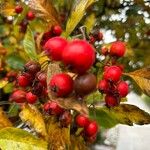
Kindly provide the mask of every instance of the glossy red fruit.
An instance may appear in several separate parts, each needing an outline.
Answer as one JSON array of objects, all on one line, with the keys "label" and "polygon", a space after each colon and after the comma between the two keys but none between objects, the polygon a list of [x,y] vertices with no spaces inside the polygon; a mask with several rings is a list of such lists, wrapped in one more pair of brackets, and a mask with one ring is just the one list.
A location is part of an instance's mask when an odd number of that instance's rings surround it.
[{"label": "glossy red fruit", "polygon": [[23,7],[19,5],[15,7],[15,12],[18,14],[22,12],[23,11]]},{"label": "glossy red fruit", "polygon": [[85,127],[88,126],[89,122],[89,119],[85,116],[80,114],[78,115],[77,115],[75,119],[75,124],[76,122],[77,126],[81,127]]},{"label": "glossy red fruit", "polygon": [[98,124],[94,121],[93,121],[89,123],[88,126],[85,127],[85,134],[88,136],[95,136],[93,135],[97,134],[98,130]]},{"label": "glossy red fruit", "polygon": [[87,74],[79,75],[75,78],[74,85],[74,89],[77,95],[82,96],[86,95],[90,93],[96,89],[97,81],[96,76],[94,74],[90,73],[85,73]]},{"label": "glossy red fruit", "polygon": [[111,107],[117,106],[119,104],[118,100],[115,96],[111,95],[107,95],[106,94],[105,99],[106,106]]},{"label": "glossy red fruit", "polygon": [[106,93],[109,89],[109,82],[107,80],[103,79],[102,81],[101,79],[98,83],[98,87],[97,85],[99,91],[103,93]]},{"label": "glossy red fruit", "polygon": [[121,97],[126,97],[129,91],[129,89],[128,85],[125,81],[121,81],[120,83],[119,81],[119,85],[118,83],[117,88],[118,92]]},{"label": "glossy red fruit", "polygon": [[15,102],[18,103],[24,103],[26,100],[26,92],[22,90],[17,90],[13,92],[10,97],[10,100]]},{"label": "glossy red fruit", "polygon": [[80,74],[82,74],[86,72],[91,67],[95,61],[95,51],[94,49],[87,41],[83,40],[74,40],[68,44],[63,52],[62,56],[64,64],[65,64],[71,68],[72,69],[76,71]]},{"label": "glossy red fruit", "polygon": [[125,54],[126,48],[125,43],[120,41],[115,41],[117,42],[113,42],[110,48],[110,55],[114,56],[121,57]]},{"label": "glossy red fruit", "polygon": [[59,118],[60,123],[62,127],[67,127],[71,124],[72,120],[72,116],[70,112],[68,111],[64,111]]},{"label": "glossy red fruit", "polygon": [[44,110],[50,114],[51,115],[59,115],[63,113],[64,111],[64,109],[60,107],[57,103],[58,102],[51,101],[49,102],[47,102],[44,106]]},{"label": "glossy red fruit", "polygon": [[41,68],[41,67],[39,63],[34,61],[30,61],[26,63],[24,67],[25,68],[25,72],[27,72],[31,74],[33,76],[42,69]]},{"label": "glossy red fruit", "polygon": [[45,72],[41,71],[39,72],[37,72],[36,77],[37,80],[44,86],[48,85],[47,84],[46,79],[47,81],[47,76]]},{"label": "glossy red fruit", "polygon": [[35,18],[35,14],[31,11],[29,11],[26,16],[27,20],[30,20],[31,21]]},{"label": "glossy red fruit", "polygon": [[61,26],[57,25],[56,24],[53,28],[53,33],[58,36],[61,35],[62,31],[62,30]]},{"label": "glossy red fruit", "polygon": [[57,74],[52,77],[49,84],[51,90],[53,94],[59,97],[67,96],[69,94],[73,91],[73,81],[71,77],[67,74],[63,73],[59,73],[61,74]]},{"label": "glossy red fruit", "polygon": [[114,82],[118,82],[120,80],[122,73],[121,69],[117,66],[111,66],[107,69],[106,70],[104,73],[104,79]]},{"label": "glossy red fruit", "polygon": [[26,92],[26,99],[28,103],[33,104],[36,102],[38,97],[34,94],[32,92],[28,92],[27,94]]},{"label": "glossy red fruit", "polygon": [[67,41],[67,40],[61,37],[53,37],[55,38],[50,38],[46,43],[44,46],[44,48],[49,56],[54,60],[58,61],[62,60],[62,54],[64,50],[64,49],[66,46],[68,42]]},{"label": "glossy red fruit", "polygon": [[26,76],[22,75],[21,75],[17,78],[18,84],[18,85],[22,87],[26,87],[30,85],[30,81]]}]

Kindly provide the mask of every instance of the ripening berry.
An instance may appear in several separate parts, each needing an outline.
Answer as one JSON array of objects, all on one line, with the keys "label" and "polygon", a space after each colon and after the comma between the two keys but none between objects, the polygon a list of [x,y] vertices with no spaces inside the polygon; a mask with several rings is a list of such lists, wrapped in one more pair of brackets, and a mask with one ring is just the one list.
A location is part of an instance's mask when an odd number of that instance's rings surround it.
[{"label": "ripening berry", "polygon": [[89,119],[85,116],[80,114],[78,115],[77,115],[75,119],[75,124],[76,122],[77,126],[82,127],[86,127],[89,123]]},{"label": "ripening berry", "polygon": [[22,87],[26,87],[30,85],[30,81],[29,78],[25,77],[27,76],[21,75],[17,78],[18,84],[18,85]]},{"label": "ripening berry", "polygon": [[125,54],[126,48],[125,43],[120,41],[115,41],[117,42],[113,42],[110,48],[110,55],[114,56],[121,57]]},{"label": "ripening berry", "polygon": [[93,121],[89,123],[88,126],[85,127],[85,134],[88,136],[95,136],[93,135],[97,134],[98,130],[98,124],[94,121]]},{"label": "ripening berry", "polygon": [[129,89],[128,84],[124,81],[123,81],[119,82],[119,84],[117,86],[117,88],[118,92],[121,97],[126,97],[128,93]]},{"label": "ripening berry", "polygon": [[104,46],[104,47],[101,48],[101,54],[103,55],[107,55],[108,53],[108,48]]},{"label": "ripening berry", "polygon": [[106,93],[109,89],[109,82],[107,80],[103,79],[102,81],[101,79],[98,83],[98,87],[97,85],[99,91],[103,93]]},{"label": "ripening berry", "polygon": [[31,11],[29,11],[26,16],[27,20],[30,20],[31,21],[35,18],[35,14]]},{"label": "ripening berry", "polygon": [[24,67],[25,68],[25,72],[27,72],[31,74],[33,76],[42,69],[41,68],[41,67],[39,63],[34,61],[30,61],[26,63]]},{"label": "ripening berry", "polygon": [[103,33],[102,32],[98,32],[98,37],[97,37],[100,42],[103,38]]},{"label": "ripening berry", "polygon": [[15,8],[15,12],[18,14],[19,14],[23,11],[23,7],[19,5],[18,4]]},{"label": "ripening berry", "polygon": [[27,92],[29,93],[26,93],[26,99],[28,103],[33,104],[37,101],[37,96],[31,92]]},{"label": "ripening berry", "polygon": [[22,90],[17,90],[13,92],[10,97],[10,100],[15,102],[18,103],[24,103],[26,100],[26,92]]},{"label": "ripening berry", "polygon": [[59,115],[63,113],[64,111],[64,109],[60,107],[57,103],[58,102],[50,101],[46,103],[45,103],[43,107],[44,111],[45,111],[51,115]]},{"label": "ripening berry", "polygon": [[57,74],[52,77],[49,84],[50,88],[50,89],[55,96],[61,97],[69,95],[73,90],[73,81],[72,79],[69,75],[64,73],[59,73],[61,74]]},{"label": "ripening berry", "polygon": [[110,96],[109,94],[105,96],[105,100],[106,106],[111,107],[117,106],[119,104],[118,101],[118,100],[115,96],[111,95]]},{"label": "ripening berry", "polygon": [[53,28],[53,33],[58,36],[60,36],[62,32],[62,29],[60,25],[55,25]]},{"label": "ripening berry", "polygon": [[109,80],[107,81],[118,82],[120,80],[122,73],[121,69],[119,67],[115,66],[111,66],[107,69],[106,70],[104,73],[104,79]]},{"label": "ripening berry", "polygon": [[50,58],[52,58],[52,60],[54,60],[58,61],[62,60],[62,54],[65,48],[68,43],[67,40],[61,37],[55,37],[51,38],[48,40],[44,46],[44,48]]},{"label": "ripening berry", "polygon": [[43,71],[39,71],[38,73],[37,71],[36,78],[43,86],[46,86],[47,84],[46,79],[47,81],[47,76],[45,72]]},{"label": "ripening berry", "polygon": [[95,51],[93,47],[88,42],[84,40],[74,40],[70,42],[65,48],[63,52],[62,57],[64,64],[68,66],[70,69],[74,70],[80,74],[83,74],[84,73],[91,68],[91,67],[95,61]]},{"label": "ripening berry", "polygon": [[90,93],[96,89],[97,81],[96,76],[94,74],[90,73],[85,73],[87,74],[79,75],[77,76],[74,81],[74,89],[77,95],[81,96],[86,95]]}]

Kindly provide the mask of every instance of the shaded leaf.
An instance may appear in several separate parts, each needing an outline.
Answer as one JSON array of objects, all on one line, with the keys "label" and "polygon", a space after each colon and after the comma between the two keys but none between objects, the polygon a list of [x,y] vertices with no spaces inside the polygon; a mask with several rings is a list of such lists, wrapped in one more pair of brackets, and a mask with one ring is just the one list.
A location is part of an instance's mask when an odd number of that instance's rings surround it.
[{"label": "shaded leaf", "polygon": [[138,85],[141,89],[146,95],[150,96],[150,67],[145,67],[147,68],[140,69],[132,72],[126,73],[124,74],[132,78]]},{"label": "shaded leaf", "polygon": [[12,124],[9,120],[7,116],[2,109],[1,107],[0,109],[0,129],[8,127],[11,127],[12,125]]},{"label": "shaded leaf", "polygon": [[50,25],[48,26],[51,26],[59,23],[59,22],[58,18],[59,20],[58,14],[51,1],[49,0],[29,0],[29,7],[33,10],[35,11],[36,16],[42,19]]},{"label": "shaded leaf", "polygon": [[39,134],[46,139],[47,138],[47,134],[44,120],[41,113],[39,111],[36,107],[32,105],[27,105],[26,103],[22,109],[22,110],[19,115],[22,121],[26,123],[31,127],[34,128],[35,131]]},{"label": "shaded leaf", "polygon": [[[141,109],[136,106],[128,104],[121,104],[118,106],[110,109],[106,107],[105,107],[93,109],[90,110],[91,117],[94,119],[95,118],[101,126],[106,127],[104,128],[112,127],[117,124],[119,123],[128,125],[132,126],[134,124],[142,125],[146,124],[150,124],[150,114]],[[108,118],[110,119],[105,119]],[[110,120],[112,121],[109,121]]]},{"label": "shaded leaf", "polygon": [[33,33],[29,26],[28,25],[27,33],[26,31],[25,37],[23,43],[24,49],[29,58],[33,60],[37,60],[37,57],[35,43]]},{"label": "shaded leaf", "polygon": [[84,23],[85,28],[86,27],[87,31],[88,35],[94,26],[96,21],[96,17],[94,13],[91,13],[86,19]]},{"label": "shaded leaf", "polygon": [[0,148],[3,150],[23,150],[21,149],[26,150],[47,150],[47,143],[44,141],[35,137],[31,134],[28,132],[21,129],[15,128],[6,128],[1,130],[0,131]]},{"label": "shaded leaf", "polygon": [[81,20],[85,14],[86,9],[93,3],[96,1],[94,0],[82,0],[78,1],[75,1],[74,8],[72,10],[69,18],[66,25],[66,32],[64,33],[66,37],[67,36],[68,37],[77,25]]},{"label": "shaded leaf", "polygon": [[[49,98],[54,101],[58,101],[56,102],[62,107],[68,109],[73,109],[77,111],[86,115],[88,114],[88,109],[84,101],[81,101],[77,100],[77,98],[73,95],[69,96],[66,98],[60,98],[53,96],[53,93],[52,95],[50,88],[49,90],[49,85],[47,86],[48,88],[48,90]],[[50,82],[52,76],[58,73],[61,73],[62,71],[60,67],[59,63],[51,63],[51,65],[50,63],[48,67],[47,78],[47,85]]]},{"label": "shaded leaf", "polygon": [[23,69],[24,63],[25,63],[24,59],[22,59],[19,55],[15,54],[11,54],[6,57],[6,62],[10,67],[10,68],[19,70]]}]

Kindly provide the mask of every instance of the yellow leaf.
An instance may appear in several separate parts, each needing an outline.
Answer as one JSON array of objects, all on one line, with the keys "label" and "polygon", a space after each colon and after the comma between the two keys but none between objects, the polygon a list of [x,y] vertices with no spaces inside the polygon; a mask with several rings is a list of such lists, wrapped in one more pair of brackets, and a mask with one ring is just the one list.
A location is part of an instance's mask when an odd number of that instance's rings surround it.
[{"label": "yellow leaf", "polygon": [[46,121],[48,135],[49,139],[48,140],[50,149],[55,150],[64,150],[68,148],[66,147],[69,147],[71,143],[70,142],[70,128],[68,127],[69,128],[64,128],[60,127],[59,122],[57,122],[56,118],[50,117],[52,118],[47,118],[47,123]]},{"label": "yellow leaf", "polygon": [[140,69],[132,72],[126,73],[124,74],[130,77],[136,82],[143,92],[149,96],[150,96],[150,67],[145,67],[147,68]]},{"label": "yellow leaf", "polygon": [[66,25],[66,32],[64,34],[66,37],[69,36],[74,29],[81,20],[85,14],[86,9],[93,3],[96,1],[94,0],[82,0],[78,1],[74,1],[77,2],[73,5],[75,5],[71,13]]},{"label": "yellow leaf", "polygon": [[12,125],[12,124],[2,109],[1,107],[0,109],[0,129],[8,127],[11,127]]},{"label": "yellow leaf", "polygon": [[84,25],[86,26],[87,32],[88,33],[91,31],[95,24],[96,20],[95,14],[93,13],[91,13],[86,19]]},{"label": "yellow leaf", "polygon": [[58,14],[51,1],[49,0],[29,0],[29,7],[33,10],[35,11],[37,17],[38,17],[44,20],[44,21],[48,23],[49,27],[56,24],[59,24],[59,19]]},{"label": "yellow leaf", "polygon": [[4,80],[0,80],[0,88],[2,88],[6,86],[8,82],[9,81]]},{"label": "yellow leaf", "polygon": [[16,128],[11,127],[7,127],[7,128],[0,130],[0,149],[3,150],[47,150],[48,146],[48,145],[45,141],[34,136],[30,133],[24,130]]},{"label": "yellow leaf", "polygon": [[[61,107],[68,109],[73,109],[83,114],[87,115],[88,113],[88,109],[84,101],[81,101],[77,100],[77,98],[73,95],[71,95],[66,98],[60,98],[56,97],[52,94],[50,88],[49,90],[49,85],[46,86],[48,87],[48,91],[49,97],[50,99],[57,102]],[[51,63],[51,65],[50,63],[48,67],[47,78],[47,84],[50,82],[52,76],[58,73],[61,73],[62,71],[60,67],[59,63]]]},{"label": "yellow leaf", "polygon": [[47,133],[45,123],[42,115],[36,107],[32,105],[29,105],[25,104],[22,110],[19,115],[22,121],[26,123],[33,128],[34,128],[35,131],[45,139],[47,139]]}]

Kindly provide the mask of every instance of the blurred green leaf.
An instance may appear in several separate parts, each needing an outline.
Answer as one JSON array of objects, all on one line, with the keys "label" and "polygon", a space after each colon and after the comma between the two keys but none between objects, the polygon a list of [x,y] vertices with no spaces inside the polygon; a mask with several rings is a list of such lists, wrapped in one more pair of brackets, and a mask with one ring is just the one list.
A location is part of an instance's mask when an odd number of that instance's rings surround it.
[{"label": "blurred green leaf", "polygon": [[85,14],[86,9],[93,3],[96,1],[94,0],[81,0],[79,1],[75,1],[75,3],[72,11],[71,12],[71,13],[66,25],[66,30],[64,34],[67,38],[68,37],[77,25],[81,20],[82,18]]},{"label": "blurred green leaf", "polygon": [[24,69],[23,68],[25,62],[19,55],[15,54],[11,54],[9,55],[8,55],[6,59],[6,63],[8,64],[10,68],[18,70]]},{"label": "blurred green leaf", "polygon": [[14,85],[14,84],[10,82],[11,83],[8,83],[5,87],[4,85],[3,91],[4,89],[4,93],[11,93],[13,91]]},{"label": "blurred green leaf", "polygon": [[29,26],[28,25],[27,31],[25,35],[25,37],[23,41],[23,43],[24,49],[29,58],[33,60],[38,60],[38,56],[36,52],[36,49],[34,37],[33,33]]},{"label": "blurred green leaf", "polygon": [[0,148],[3,150],[47,150],[47,144],[46,142],[42,140],[37,138],[30,133],[21,129],[16,128],[12,128],[8,127],[9,128],[5,128],[1,130],[0,131]]}]

